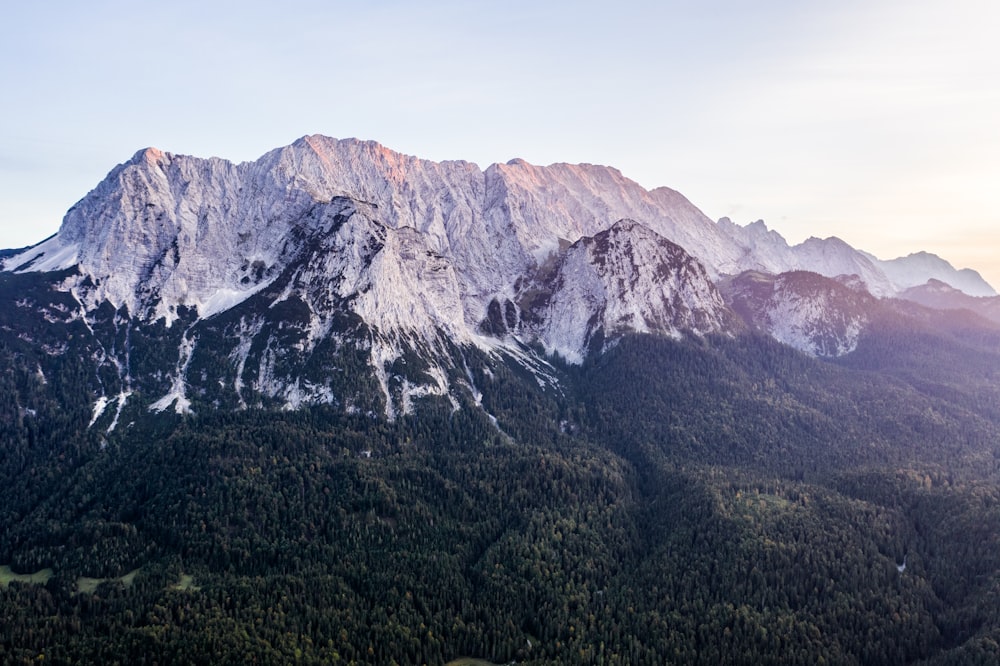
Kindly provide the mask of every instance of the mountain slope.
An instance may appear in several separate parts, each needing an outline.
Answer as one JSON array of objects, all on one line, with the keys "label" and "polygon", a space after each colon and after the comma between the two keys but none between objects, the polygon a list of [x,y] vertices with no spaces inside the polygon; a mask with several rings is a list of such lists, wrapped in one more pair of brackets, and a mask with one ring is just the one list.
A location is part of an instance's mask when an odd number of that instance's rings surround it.
[{"label": "mountain slope", "polygon": [[[82,422],[69,440],[32,423],[5,441],[9,453],[0,463],[0,560],[19,573],[52,572],[45,586],[19,580],[0,588],[4,656],[57,662],[132,659],[333,663],[445,662],[465,655],[538,664],[660,663],[666,654],[684,663],[945,663],[983,658],[1000,628],[993,579],[1000,569],[995,420],[893,377],[815,360],[763,336],[685,338],[628,335],[607,352],[560,371],[561,392],[546,391],[513,364],[469,365],[487,411],[452,411],[443,400],[393,422],[316,406],[289,413],[255,409],[208,412],[183,419],[148,418],[102,439]],[[10,389],[3,374],[0,410],[27,395]],[[73,373],[51,373],[48,385],[74,386]],[[776,625],[795,642],[769,641]]]}]

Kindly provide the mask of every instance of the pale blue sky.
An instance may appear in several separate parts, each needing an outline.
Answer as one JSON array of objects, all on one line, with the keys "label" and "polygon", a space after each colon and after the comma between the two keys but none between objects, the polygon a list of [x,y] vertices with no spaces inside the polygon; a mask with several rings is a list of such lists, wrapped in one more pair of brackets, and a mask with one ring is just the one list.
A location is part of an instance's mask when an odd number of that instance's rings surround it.
[{"label": "pale blue sky", "polygon": [[689,1],[636,2],[323,2],[101,1],[86,2],[5,3],[0,30],[0,247],[31,245],[54,232],[69,207],[137,149],[152,145],[171,152],[247,160],[310,133],[377,140],[392,149],[432,159],[466,159],[482,165],[518,157],[540,165],[558,161],[610,164],[647,187],[666,185],[684,193],[713,219],[727,214],[740,224],[762,218],[793,242],[833,234],[887,259],[924,248],[963,266],[973,266],[1000,288],[1000,3],[991,0]]}]

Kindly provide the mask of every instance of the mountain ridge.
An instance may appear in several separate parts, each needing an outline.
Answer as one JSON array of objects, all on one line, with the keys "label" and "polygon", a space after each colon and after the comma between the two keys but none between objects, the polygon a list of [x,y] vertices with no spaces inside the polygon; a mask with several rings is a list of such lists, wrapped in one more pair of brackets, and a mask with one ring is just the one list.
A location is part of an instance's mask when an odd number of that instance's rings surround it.
[{"label": "mountain ridge", "polygon": [[[747,324],[809,354],[835,357],[850,353],[874,316],[875,300],[860,300],[859,289],[884,298],[898,292],[876,260],[835,237],[791,245],[760,221],[742,228],[725,219],[714,223],[680,193],[665,187],[646,190],[610,166],[557,163],[542,168],[517,159],[483,168],[465,161],[435,162],[397,153],[375,142],[312,135],[243,163],[183,156],[148,147],[117,167],[68,212],[57,235],[2,261],[6,272],[61,275],[54,287],[72,297],[71,317],[86,323],[103,364],[115,370],[117,388],[97,394],[94,414],[132,399],[127,346],[100,338],[120,331],[98,332],[99,311],[108,304],[125,326],[180,324],[183,330],[161,334],[175,358],[157,369],[156,399],[143,398],[151,410],[190,411],[192,373],[210,353],[198,339],[217,336],[227,355],[198,372],[219,384],[201,380],[198,390],[225,403],[246,405],[251,393],[292,408],[317,402],[349,407],[358,400],[334,375],[345,354],[362,353],[382,392],[386,416],[407,412],[415,396],[438,395],[457,404],[474,393],[462,348],[513,357],[542,379],[551,354],[577,365],[630,333],[652,333],[672,337],[737,334]],[[717,284],[738,284],[748,270],[775,276],[779,300],[750,288],[719,294]],[[854,285],[851,290],[805,278],[803,271]],[[319,348],[335,350],[327,361],[314,362]],[[732,311],[739,298],[743,319]]]},{"label": "mountain ridge", "polygon": [[[254,160],[236,164],[220,158],[195,158],[151,148],[140,150],[128,161],[115,168],[93,191],[70,210],[58,235],[61,247],[79,242],[93,213],[82,215],[78,207],[103,190],[113,197],[116,177],[131,167],[145,167],[142,176],[168,167],[175,160],[188,165],[185,182],[195,182],[200,169],[202,179],[241,173],[257,196],[268,193],[265,184],[277,185],[285,205],[304,195],[319,202],[341,195],[382,205],[390,226],[412,226],[435,239],[439,253],[446,250],[444,218],[456,217],[457,234],[471,233],[474,217],[492,218],[491,207],[470,205],[490,198],[502,208],[504,193],[519,189],[518,200],[532,222],[539,222],[538,207],[547,211],[541,226],[545,234],[516,224],[512,231],[522,234],[521,244],[538,259],[554,247],[559,236],[573,241],[582,235],[592,235],[621,218],[639,219],[701,259],[713,274],[736,274],[745,270],[763,270],[774,273],[811,268],[829,277],[857,272],[876,295],[891,295],[883,277],[874,274],[859,255],[837,268],[809,265],[809,258],[793,259],[807,244],[820,248],[840,239],[812,240],[790,247],[778,233],[769,231],[760,220],[741,228],[725,218],[714,224],[677,191],[661,186],[648,191],[623,176],[618,169],[601,165],[556,163],[541,168],[518,158],[481,169],[473,163],[460,160],[434,162],[392,151],[377,142],[309,135]],[[757,241],[769,237],[772,256],[747,259],[746,254],[765,254]],[[438,194],[438,201],[420,201],[412,195],[420,189]],[[152,195],[168,183],[147,182]],[[62,268],[74,257],[67,253],[55,264]],[[133,174],[132,190],[144,179]],[[914,285],[908,283],[895,286],[896,292]],[[7,270],[19,268],[9,261],[3,263]],[[873,262],[881,261],[865,253],[858,253]],[[464,196],[456,196],[458,186],[467,191]],[[611,193],[594,195],[602,188]],[[177,215],[196,213],[189,209]]]}]

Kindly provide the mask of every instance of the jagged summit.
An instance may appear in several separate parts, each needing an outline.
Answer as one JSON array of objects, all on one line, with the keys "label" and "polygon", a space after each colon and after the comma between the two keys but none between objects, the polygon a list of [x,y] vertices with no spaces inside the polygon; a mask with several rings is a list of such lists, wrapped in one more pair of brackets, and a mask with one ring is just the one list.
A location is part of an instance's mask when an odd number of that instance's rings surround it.
[{"label": "jagged summit", "polygon": [[172,155],[161,150],[155,147],[147,147],[136,152],[130,161],[132,163],[139,163],[144,162],[150,164],[159,164],[166,160],[172,159]]},{"label": "jagged summit", "polygon": [[[906,287],[888,281],[880,268],[866,265],[870,259],[837,239],[811,239],[793,248],[760,221],[742,228],[726,220],[714,225],[680,193],[665,187],[647,191],[612,167],[558,163],[542,168],[518,158],[482,169],[466,161],[433,162],[393,151],[376,142],[309,134],[252,162],[234,164],[218,158],[202,159],[146,148],[112,171],[103,182],[68,212],[56,241],[4,263],[6,270],[50,270],[80,263],[84,272],[94,275],[113,272],[107,256],[121,257],[125,247],[150,246],[148,256],[137,257],[136,278],[163,254],[164,246],[203,236],[206,228],[234,227],[301,214],[303,207],[343,196],[377,205],[382,220],[393,227],[410,226],[425,234],[436,250],[462,264],[489,252],[499,265],[485,266],[482,276],[464,275],[470,292],[484,292],[505,273],[522,270],[557,249],[560,239],[571,241],[600,232],[617,219],[634,218],[697,256],[713,278],[752,269],[776,273],[791,270],[814,270],[825,275],[858,274],[874,294],[887,296]],[[196,288],[190,294],[164,294],[196,303],[206,296]],[[145,208],[163,205],[151,222],[134,204],[140,200]],[[472,320],[482,314],[482,305],[466,300]],[[108,295],[118,303],[131,300],[125,291]]]},{"label": "jagged summit", "polygon": [[463,304],[471,324],[479,321],[496,289],[558,249],[560,240],[574,241],[599,232],[621,217],[641,219],[663,236],[675,239],[701,259],[713,275],[723,273],[740,253],[690,202],[664,189],[651,194],[609,167],[559,164],[541,168],[522,161],[492,165],[484,171],[468,161],[432,162],[390,151],[376,142],[306,136],[253,162],[235,164],[216,158],[206,160],[146,149],[116,169],[68,213],[56,238],[4,262],[7,270],[54,270],[79,265],[81,273],[101,282],[89,307],[104,299],[144,315],[169,319],[178,306],[200,307],[221,289],[248,292],[241,267],[261,262],[276,271],[283,240],[313,208],[342,196],[375,206],[380,220],[392,228],[411,227],[422,233],[433,250],[455,262],[463,293]]},{"label": "jagged summit", "polygon": [[[58,235],[4,262],[6,271],[61,272],[56,286],[77,303],[73,318],[95,324],[108,304],[119,319],[178,328],[175,366],[159,371],[170,379],[144,393],[160,395],[149,407],[187,411],[196,392],[218,393],[190,375],[206,355],[229,349],[204,377],[228,368],[215,382],[227,388],[221,400],[247,405],[253,395],[291,407],[332,401],[346,408],[360,400],[335,387],[334,368],[315,359],[357,353],[364,357],[384,397],[386,414],[406,412],[416,396],[456,396],[464,381],[454,373],[466,363],[455,354],[466,347],[515,356],[543,378],[545,362],[526,350],[533,343],[574,363],[628,332],[657,332],[674,336],[726,330],[733,321],[710,281],[738,251],[693,204],[668,189],[650,193],[609,167],[561,164],[541,168],[519,160],[482,169],[466,161],[434,162],[394,152],[375,142],[308,136],[244,164],[172,154],[149,147],[119,166],[68,212]],[[99,405],[128,401],[135,376],[118,373],[119,386],[103,395]],[[100,355],[118,369],[130,367],[128,349],[102,342]],[[513,325],[500,331],[487,326],[493,304],[501,304]],[[704,259],[689,255],[688,246],[698,247]],[[685,238],[684,247],[667,239]]]},{"label": "jagged summit", "polygon": [[778,274],[791,271],[810,271],[832,278],[841,275],[856,275],[868,291],[881,298],[894,295],[900,290],[873,262],[872,258],[852,247],[841,239],[833,236],[824,239],[811,237],[796,245],[789,245],[781,235],[767,227],[763,220],[758,220],[745,226],[739,226],[727,218],[718,220],[718,226],[737,240],[754,260],[746,262],[745,270],[757,270],[773,274]]},{"label": "jagged summit", "polygon": [[735,322],[703,266],[682,248],[634,220],[624,219],[592,237],[585,237],[570,246],[560,257],[540,295],[536,291],[533,302],[526,308],[529,319],[538,322],[528,327],[549,353],[556,353],[569,361],[579,363],[590,351],[599,351],[626,332],[653,333],[679,338],[686,332],[698,335],[735,330]]}]

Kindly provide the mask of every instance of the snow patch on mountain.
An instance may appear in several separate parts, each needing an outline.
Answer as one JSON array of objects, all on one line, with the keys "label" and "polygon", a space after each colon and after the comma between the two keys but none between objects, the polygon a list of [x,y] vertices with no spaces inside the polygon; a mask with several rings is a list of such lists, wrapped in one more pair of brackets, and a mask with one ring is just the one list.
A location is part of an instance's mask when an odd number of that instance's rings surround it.
[{"label": "snow patch on mountain", "polygon": [[122,390],[116,398],[116,409],[114,417],[105,432],[109,434],[115,430],[119,422],[121,414],[129,397],[132,395],[132,391],[128,390]]},{"label": "snow patch on mountain", "polygon": [[221,288],[211,295],[204,301],[195,304],[200,318],[208,318],[232,308],[246,300],[271,284],[272,280],[266,280],[246,290],[237,290],[230,288]]},{"label": "snow patch on mountain", "polygon": [[433,396],[449,396],[453,409],[457,408],[457,404],[450,395],[448,378],[442,368],[434,366],[428,369],[425,374],[433,381],[426,383],[415,384],[406,379],[402,379],[401,397],[399,401],[400,411],[403,415],[413,414],[414,409],[414,400],[422,397]]},{"label": "snow patch on mountain", "polygon": [[247,361],[255,338],[261,331],[263,323],[260,319],[256,319],[252,322],[247,322],[245,318],[241,318],[236,335],[238,342],[229,355],[229,361],[235,365],[235,375],[233,381],[233,387],[241,408],[245,409],[247,405],[243,394],[244,384],[244,375]]},{"label": "snow patch on mountain", "polygon": [[77,264],[80,247],[78,243],[64,243],[59,235],[54,235],[38,244],[18,254],[0,261],[0,269],[7,271],[22,272],[38,272],[57,271],[69,269]]},{"label": "snow patch on mountain", "polygon": [[316,384],[300,378],[296,378],[290,383],[283,386],[279,395],[284,399],[283,410],[292,411],[307,405],[336,404],[336,398],[330,387],[322,384]]},{"label": "snow patch on mountain", "polygon": [[94,425],[101,416],[109,403],[109,399],[105,396],[100,396],[95,403],[91,419],[87,427],[88,429]]},{"label": "snow patch on mountain", "polygon": [[178,352],[178,359],[170,391],[148,407],[149,411],[162,412],[173,404],[176,414],[192,414],[190,401],[186,396],[186,375],[197,342],[195,338],[188,338],[186,332],[181,341]]}]

